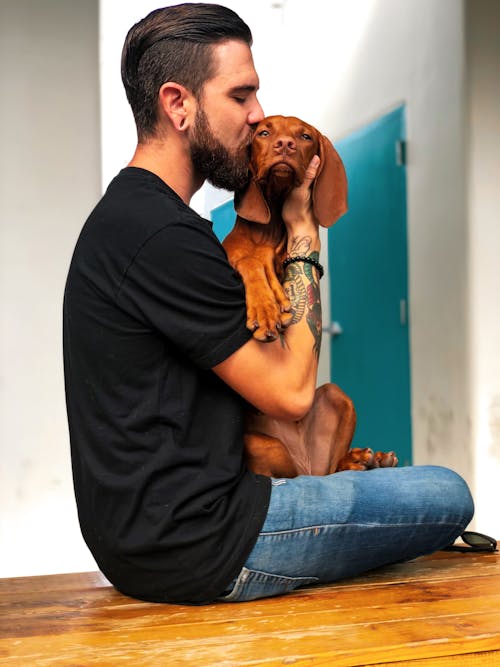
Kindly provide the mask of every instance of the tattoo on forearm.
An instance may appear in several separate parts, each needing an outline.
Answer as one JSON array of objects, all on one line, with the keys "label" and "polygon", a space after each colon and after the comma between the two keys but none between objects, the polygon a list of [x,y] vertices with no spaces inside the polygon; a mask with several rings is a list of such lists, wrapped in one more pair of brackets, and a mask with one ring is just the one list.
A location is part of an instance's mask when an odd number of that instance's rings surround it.
[{"label": "tattoo on forearm", "polygon": [[303,237],[299,237],[295,236],[290,239],[288,243],[289,247],[289,251],[288,252],[289,256],[307,255],[310,251],[312,241],[311,237],[307,236]]},{"label": "tattoo on forearm", "polygon": [[303,277],[303,269],[297,264],[292,264],[287,267],[287,270],[285,276],[284,288],[291,303],[293,312],[293,318],[291,324],[296,324],[301,320],[306,310],[307,292]]},{"label": "tattoo on forearm", "polygon": [[[292,325],[300,321],[304,315],[313,336],[314,342],[313,348],[315,355],[319,357],[322,329],[321,304],[319,282],[319,277],[315,267],[306,263],[298,262],[287,266],[283,285],[292,306],[293,314]],[[319,261],[319,253],[315,251],[308,255]],[[293,254],[306,254],[299,243],[301,250]]]}]

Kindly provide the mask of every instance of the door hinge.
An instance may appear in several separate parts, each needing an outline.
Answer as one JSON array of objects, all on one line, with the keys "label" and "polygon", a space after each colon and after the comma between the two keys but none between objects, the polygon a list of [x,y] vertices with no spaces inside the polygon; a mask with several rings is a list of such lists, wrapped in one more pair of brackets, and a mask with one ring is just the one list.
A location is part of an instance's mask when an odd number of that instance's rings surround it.
[{"label": "door hinge", "polygon": [[335,338],[343,333],[342,327],[339,322],[333,321],[330,325],[324,324],[322,328],[323,333],[327,334]]},{"label": "door hinge", "polygon": [[396,166],[402,166],[406,165],[407,153],[407,143],[404,139],[395,141],[395,150]]}]

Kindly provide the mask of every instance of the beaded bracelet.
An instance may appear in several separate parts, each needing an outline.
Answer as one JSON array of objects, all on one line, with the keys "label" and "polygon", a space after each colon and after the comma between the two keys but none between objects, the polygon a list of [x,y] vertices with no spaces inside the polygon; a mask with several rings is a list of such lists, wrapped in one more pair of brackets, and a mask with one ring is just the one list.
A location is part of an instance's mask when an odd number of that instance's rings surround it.
[{"label": "beaded bracelet", "polygon": [[283,261],[283,267],[284,269],[289,265],[293,263],[300,262],[308,263],[316,268],[319,274],[320,280],[324,274],[324,269],[320,262],[312,257],[303,255],[289,257]]}]

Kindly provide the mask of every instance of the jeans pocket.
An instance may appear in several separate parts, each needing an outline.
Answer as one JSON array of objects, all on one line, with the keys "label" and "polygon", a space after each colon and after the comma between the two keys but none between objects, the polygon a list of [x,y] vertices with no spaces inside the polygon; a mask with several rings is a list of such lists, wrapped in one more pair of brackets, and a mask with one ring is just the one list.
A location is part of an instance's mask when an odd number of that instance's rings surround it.
[{"label": "jeans pocket", "polygon": [[220,597],[219,600],[227,602],[236,602],[247,601],[267,597],[280,595],[294,590],[300,587],[319,582],[318,577],[291,577],[278,575],[260,571],[253,570],[243,567],[235,582],[231,592]]}]

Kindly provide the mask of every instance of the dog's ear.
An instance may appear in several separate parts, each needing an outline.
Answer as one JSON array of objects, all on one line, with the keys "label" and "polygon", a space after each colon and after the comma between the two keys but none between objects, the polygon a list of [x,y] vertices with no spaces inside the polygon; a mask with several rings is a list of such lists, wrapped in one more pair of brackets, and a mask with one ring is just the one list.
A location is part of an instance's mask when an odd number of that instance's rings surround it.
[{"label": "dog's ear", "polygon": [[270,222],[271,216],[270,210],[261,189],[255,180],[254,176],[251,173],[249,181],[242,189],[235,193],[234,205],[236,212],[240,217],[252,222],[266,224]]},{"label": "dog's ear", "polygon": [[327,137],[320,135],[320,151],[319,156],[321,160],[317,176],[313,185],[313,207],[315,215],[321,226],[330,227],[348,210],[347,201],[347,180],[344,166],[339,155]]}]

